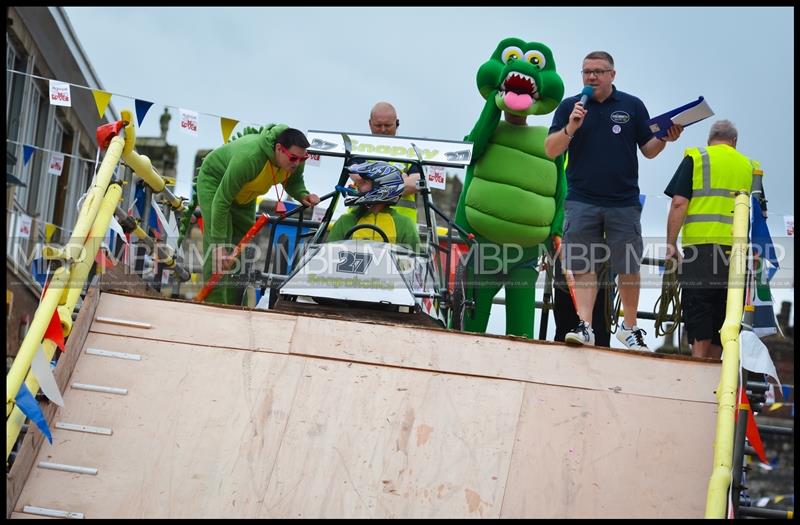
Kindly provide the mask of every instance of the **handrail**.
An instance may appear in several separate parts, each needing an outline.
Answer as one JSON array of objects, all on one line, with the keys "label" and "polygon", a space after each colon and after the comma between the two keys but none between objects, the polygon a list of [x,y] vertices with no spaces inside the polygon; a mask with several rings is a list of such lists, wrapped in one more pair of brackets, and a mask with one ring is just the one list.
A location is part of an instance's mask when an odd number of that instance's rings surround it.
[{"label": "handrail", "polygon": [[79,260],[81,253],[85,256],[84,245],[95,221],[101,204],[101,198],[105,195],[115,168],[120,159],[124,141],[119,137],[114,137],[102,162],[97,176],[95,185],[90,188],[80,210],[75,228],[65,250],[68,255],[65,265],[56,272],[37,309],[27,333],[7,375],[7,417],[13,407],[13,401],[28,371],[35,352],[42,340],[57,306],[65,303],[66,297],[64,293],[72,265]]},{"label": "handrail", "polygon": [[[43,338],[54,314],[58,310],[63,336],[67,338],[72,328],[72,316],[96,257],[122,196],[121,184],[111,180],[121,159],[137,173],[150,187],[167,196],[170,206],[178,212],[184,209],[183,202],[168,190],[164,181],[153,168],[148,157],[134,152],[135,134],[130,110],[123,110],[123,121],[98,128],[98,140],[107,150],[93,183],[87,192],[70,238],[63,248],[55,246],[45,246],[42,251],[45,258],[62,260],[63,265],[55,271],[34,314],[30,327],[7,374],[6,402],[7,424],[7,462],[26,417],[14,402],[23,382],[34,395],[40,390],[38,380],[31,372],[30,366],[36,352],[41,345],[48,360],[53,358],[56,348],[54,341]],[[171,254],[154,246],[142,229],[136,226],[133,230],[154,252],[184,280],[188,279],[188,273],[176,264]],[[126,132],[124,140],[118,133],[124,123]]]},{"label": "handrail", "polygon": [[739,379],[739,335],[744,307],[744,290],[748,241],[750,198],[747,191],[742,190],[736,193],[733,222],[733,244],[731,250],[726,307],[726,316],[720,332],[723,349],[720,382],[716,392],[718,407],[712,474],[708,486],[705,517],[722,519],[726,517],[727,497],[732,477],[733,452],[735,417]]},{"label": "handrail", "polygon": [[45,296],[35,314],[29,330],[7,376],[7,461],[15,444],[26,417],[13,401],[23,382],[34,395],[39,389],[38,379],[30,372],[30,364],[36,351],[41,343],[48,363],[53,358],[56,346],[54,342],[48,339],[42,341],[46,329],[59,302],[63,305],[58,307],[59,316],[62,321],[62,329],[66,338],[71,328],[71,316],[103,240],[104,236],[99,233],[108,231],[114,211],[122,196],[122,186],[114,182],[107,190],[90,231],[93,235],[89,236],[83,248],[83,257],[57,270],[47,289]]},{"label": "handrail", "polygon": [[131,110],[125,109],[121,111],[122,119],[125,123],[125,146],[122,153],[122,157],[124,161],[151,189],[155,194],[162,194],[166,197],[166,201],[172,209],[178,212],[184,211],[185,207],[182,200],[176,196],[166,187],[166,183],[163,178],[159,175],[153,166],[151,160],[146,155],[140,154],[134,151],[135,143],[135,130]]}]

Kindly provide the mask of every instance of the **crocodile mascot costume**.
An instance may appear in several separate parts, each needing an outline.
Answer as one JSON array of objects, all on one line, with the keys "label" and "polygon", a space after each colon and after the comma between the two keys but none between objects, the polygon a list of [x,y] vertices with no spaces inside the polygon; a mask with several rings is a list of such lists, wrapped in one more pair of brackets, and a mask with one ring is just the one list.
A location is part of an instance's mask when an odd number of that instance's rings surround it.
[{"label": "crocodile mascot costume", "polygon": [[563,81],[557,73],[551,50],[543,44],[508,37],[501,41],[488,61],[479,68],[477,75],[478,90],[486,102],[478,121],[465,140],[473,142],[473,159],[466,172],[465,183],[457,205],[455,222],[475,237],[476,244],[468,263],[467,272],[475,286],[467,295],[475,301],[475,315],[465,315],[464,328],[472,332],[486,332],[493,297],[505,286],[506,304],[506,334],[533,338],[535,302],[535,285],[538,277],[537,262],[546,242],[551,243],[551,237],[562,235],[564,198],[566,194],[566,182],[562,156],[552,159],[546,156],[544,146],[549,127],[527,125],[528,115],[545,115],[555,110],[564,95]]}]

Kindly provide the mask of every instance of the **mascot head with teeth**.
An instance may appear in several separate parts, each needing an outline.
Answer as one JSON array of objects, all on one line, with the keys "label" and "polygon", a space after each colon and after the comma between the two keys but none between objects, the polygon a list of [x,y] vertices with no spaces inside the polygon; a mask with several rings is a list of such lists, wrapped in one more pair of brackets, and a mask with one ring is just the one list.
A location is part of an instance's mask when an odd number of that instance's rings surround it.
[{"label": "mascot head with teeth", "polygon": [[535,42],[527,42],[518,38],[507,38],[500,42],[489,60],[480,67],[477,76],[478,89],[485,100],[493,96],[499,110],[519,115],[541,115],[549,113],[556,109],[563,97],[564,91],[563,83],[556,71],[555,64],[551,50],[543,44]]}]

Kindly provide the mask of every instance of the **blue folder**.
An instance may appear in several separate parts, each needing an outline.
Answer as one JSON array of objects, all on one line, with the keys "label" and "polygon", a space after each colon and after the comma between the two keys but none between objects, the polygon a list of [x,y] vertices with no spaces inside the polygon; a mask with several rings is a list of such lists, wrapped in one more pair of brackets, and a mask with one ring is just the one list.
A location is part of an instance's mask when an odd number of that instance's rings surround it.
[{"label": "blue folder", "polygon": [[[648,126],[655,136],[659,138],[665,137],[669,129],[673,124],[672,118],[679,114],[696,106],[702,103],[705,97],[701,96],[696,100],[662,114],[652,118],[648,122]],[[711,114],[695,120],[683,124],[684,128],[711,116],[713,112]]]}]

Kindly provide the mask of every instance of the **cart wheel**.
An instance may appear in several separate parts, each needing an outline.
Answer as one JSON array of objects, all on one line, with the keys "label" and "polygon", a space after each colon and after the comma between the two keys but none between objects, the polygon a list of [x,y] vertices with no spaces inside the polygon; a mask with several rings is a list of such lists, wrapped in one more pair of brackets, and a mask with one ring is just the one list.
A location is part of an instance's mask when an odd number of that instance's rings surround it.
[{"label": "cart wheel", "polygon": [[450,296],[450,327],[456,330],[463,331],[464,327],[464,323],[465,313],[467,309],[466,303],[467,299],[466,294],[466,266],[460,261],[456,267],[453,285],[453,291]]}]

